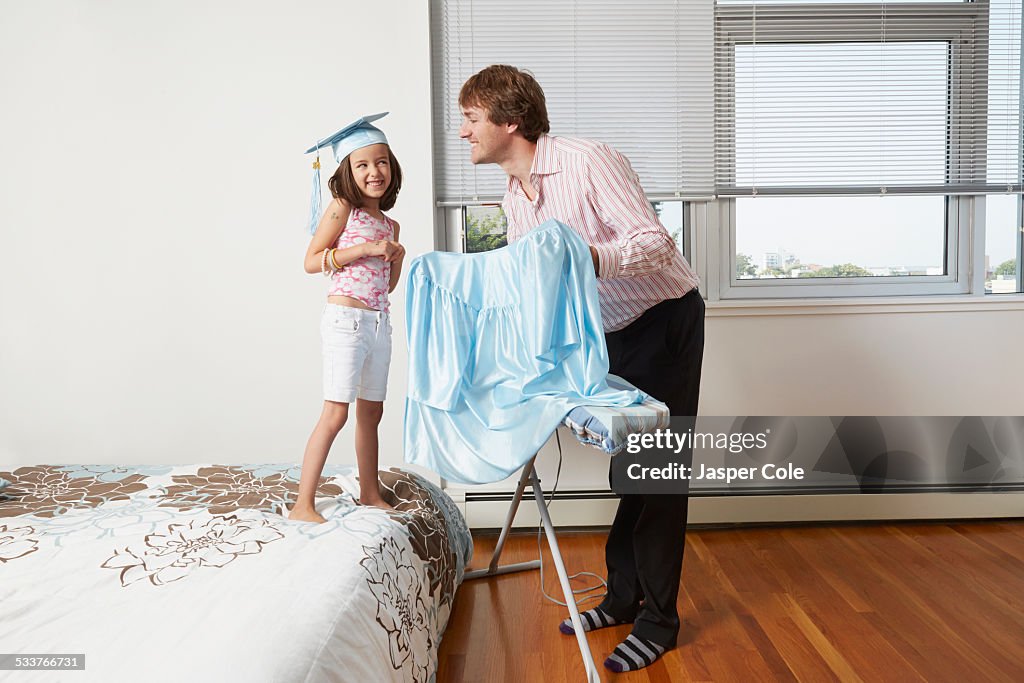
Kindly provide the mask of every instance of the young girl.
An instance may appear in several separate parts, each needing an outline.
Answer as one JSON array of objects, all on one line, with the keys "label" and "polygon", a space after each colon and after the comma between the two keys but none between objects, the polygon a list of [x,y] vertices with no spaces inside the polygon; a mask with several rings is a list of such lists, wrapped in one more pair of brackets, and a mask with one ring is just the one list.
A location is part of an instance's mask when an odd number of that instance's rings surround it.
[{"label": "young girl", "polygon": [[360,504],[392,509],[380,493],[378,474],[378,426],[382,417],[391,351],[391,327],[387,295],[396,288],[406,251],[398,241],[400,225],[382,213],[393,206],[401,185],[401,171],[382,131],[369,124],[384,114],[362,118],[310,150],[331,144],[339,167],[328,184],[334,198],[320,220],[305,256],[305,270],[309,273],[321,272],[330,277],[330,287],[321,323],[324,369],[324,402],[322,414],[309,439],[304,454],[298,497],[288,519],[318,522],[326,521],[314,508],[314,496],[323,467],[335,437],[348,420],[350,403],[355,402],[356,424],[355,443],[360,485]]}]

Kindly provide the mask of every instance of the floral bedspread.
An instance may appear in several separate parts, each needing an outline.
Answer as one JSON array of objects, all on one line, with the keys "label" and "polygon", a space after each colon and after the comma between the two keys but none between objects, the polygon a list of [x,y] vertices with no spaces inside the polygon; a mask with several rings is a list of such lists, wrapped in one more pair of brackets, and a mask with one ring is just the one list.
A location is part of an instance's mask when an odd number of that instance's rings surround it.
[{"label": "floral bedspread", "polygon": [[[289,521],[280,515],[279,502],[295,500],[300,469],[295,465],[86,466],[43,466],[0,471],[9,484],[0,491],[0,639],[5,653],[85,654],[85,669],[75,680],[430,681],[435,678],[438,645],[450,615],[452,600],[472,551],[472,541],[458,508],[440,489],[415,474],[397,470],[381,472],[385,495],[397,512],[355,505],[358,484],[354,468],[328,466],[318,488],[318,509],[329,521],[320,525]],[[17,680],[53,680],[53,672],[20,673]]]}]

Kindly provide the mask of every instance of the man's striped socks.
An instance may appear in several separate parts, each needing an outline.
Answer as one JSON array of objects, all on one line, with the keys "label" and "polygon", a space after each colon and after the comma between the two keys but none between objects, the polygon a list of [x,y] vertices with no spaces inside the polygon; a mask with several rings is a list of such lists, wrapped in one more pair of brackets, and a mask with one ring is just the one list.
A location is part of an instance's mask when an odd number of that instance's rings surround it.
[{"label": "man's striped socks", "polygon": [[[580,614],[581,620],[583,627],[586,632],[623,623],[616,620],[612,617],[604,612],[598,607],[596,607]],[[570,619],[565,619],[559,626],[559,630],[566,635],[575,635],[575,631]]]},{"label": "man's striped socks", "polygon": [[613,652],[604,662],[605,667],[616,673],[640,669],[650,665],[665,652],[665,648],[651,641],[630,634],[627,639],[618,645]]}]

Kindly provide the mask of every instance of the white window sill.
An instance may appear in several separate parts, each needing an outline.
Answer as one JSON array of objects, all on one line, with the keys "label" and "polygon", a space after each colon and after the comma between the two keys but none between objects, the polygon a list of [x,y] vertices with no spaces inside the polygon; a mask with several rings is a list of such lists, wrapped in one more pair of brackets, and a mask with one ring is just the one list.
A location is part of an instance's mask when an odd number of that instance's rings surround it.
[{"label": "white window sill", "polygon": [[740,317],[749,316],[851,314],[965,312],[972,311],[1024,311],[1024,294],[1001,294],[981,296],[968,295],[826,298],[739,300],[706,301],[706,317]]}]

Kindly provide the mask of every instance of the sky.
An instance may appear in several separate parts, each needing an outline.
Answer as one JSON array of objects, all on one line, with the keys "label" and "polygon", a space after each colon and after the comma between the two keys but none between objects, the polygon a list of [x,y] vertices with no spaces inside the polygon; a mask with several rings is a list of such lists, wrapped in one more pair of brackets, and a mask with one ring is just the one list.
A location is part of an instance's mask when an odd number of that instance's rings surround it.
[{"label": "sky", "polygon": [[[774,197],[742,198],[737,200],[737,251],[749,255],[755,264],[760,265],[764,253],[783,249],[794,254],[805,264],[831,265],[850,262],[865,268],[895,266],[942,266],[945,221],[943,197],[934,196],[890,196],[881,197]],[[991,195],[986,198],[986,250],[992,267],[1014,257],[1016,246],[1015,224],[1017,220],[1016,195]]]}]

